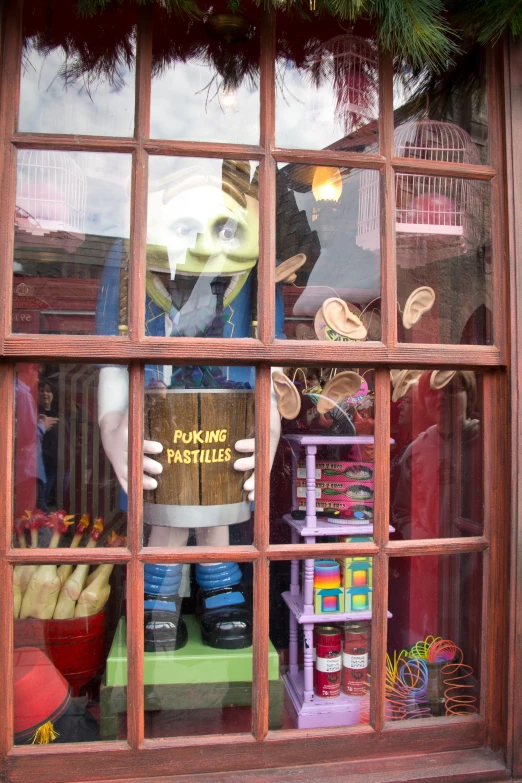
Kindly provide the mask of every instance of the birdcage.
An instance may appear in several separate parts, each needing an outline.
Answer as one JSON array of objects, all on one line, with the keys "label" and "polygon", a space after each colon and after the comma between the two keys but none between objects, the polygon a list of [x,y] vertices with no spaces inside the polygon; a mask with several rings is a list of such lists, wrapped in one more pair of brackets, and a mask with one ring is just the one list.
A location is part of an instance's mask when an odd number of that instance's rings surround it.
[{"label": "birdcage", "polygon": [[35,236],[47,236],[53,234],[64,234],[73,235],[76,239],[83,238],[85,227],[86,193],[86,175],[70,154],[66,152],[51,150],[20,150],[18,154],[17,166],[16,223],[19,230]]},{"label": "birdcage", "polygon": [[[483,190],[481,184],[472,180],[428,174],[396,173],[395,181],[396,222],[395,227],[398,244],[405,235],[431,235],[435,237],[462,237],[462,249],[466,251],[466,242],[480,237],[482,222],[482,204]],[[467,132],[454,124],[424,119],[405,123],[396,128],[394,136],[396,156],[434,162],[476,164],[480,163],[479,151]],[[357,245],[371,251],[379,250],[379,217],[380,209],[379,186],[379,173],[373,169],[361,172],[360,182]]]},{"label": "birdcage", "polygon": [[[315,123],[335,121],[346,135],[360,127],[362,122],[374,119],[378,116],[378,60],[377,49],[373,41],[347,33],[335,37],[320,45],[310,56],[307,61],[307,68],[313,82],[317,87],[315,92],[310,91],[307,112],[307,118]],[[325,83],[332,86],[332,90],[322,90],[321,85]]]}]

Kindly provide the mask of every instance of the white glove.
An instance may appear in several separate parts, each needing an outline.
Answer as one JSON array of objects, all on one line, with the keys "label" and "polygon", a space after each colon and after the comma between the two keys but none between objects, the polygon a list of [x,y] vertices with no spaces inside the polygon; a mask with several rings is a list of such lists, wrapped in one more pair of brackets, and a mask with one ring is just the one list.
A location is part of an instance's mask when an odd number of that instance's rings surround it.
[{"label": "white glove", "polygon": [[[124,491],[128,494],[128,393],[129,381],[128,372],[125,367],[108,367],[101,369],[98,390],[98,416],[102,443],[105,453],[111,464],[118,480]],[[143,463],[143,490],[154,490],[157,486],[157,480],[148,474],[159,475],[163,469],[161,464],[149,457],[144,456]],[[163,448],[160,442],[144,440],[144,454],[158,454],[162,452]]]},{"label": "white glove", "polygon": [[[270,419],[270,441],[269,445],[270,453],[270,470],[273,463],[279,442],[281,430],[281,419],[277,407],[277,400],[272,383],[271,392]],[[254,470],[255,464],[255,438],[239,440],[235,445],[236,450],[241,453],[251,453],[251,456],[238,459],[234,464],[234,469],[238,471],[249,471]],[[255,476],[254,473],[244,482],[243,488],[248,494],[248,500],[252,502],[255,498]],[[274,367],[271,371],[282,370]]]}]

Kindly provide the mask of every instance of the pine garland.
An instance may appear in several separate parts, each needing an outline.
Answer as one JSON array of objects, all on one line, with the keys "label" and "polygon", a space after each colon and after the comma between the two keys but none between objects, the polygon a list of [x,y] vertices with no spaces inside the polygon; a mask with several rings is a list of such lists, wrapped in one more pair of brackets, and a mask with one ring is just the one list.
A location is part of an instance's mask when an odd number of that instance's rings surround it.
[{"label": "pine garland", "polygon": [[[415,70],[424,67],[436,72],[447,67],[452,58],[471,42],[494,43],[504,32],[509,31],[515,36],[522,35],[522,0],[256,0],[257,4],[277,8],[279,12],[295,13],[312,18],[316,14],[328,14],[352,24],[363,16],[377,22],[379,44],[394,56],[398,56]],[[197,0],[133,0],[138,6],[155,4],[182,17],[197,18],[201,13]],[[92,16],[121,4],[121,0],[76,0],[78,14],[85,16]],[[242,0],[227,0],[230,12],[241,12]]]}]

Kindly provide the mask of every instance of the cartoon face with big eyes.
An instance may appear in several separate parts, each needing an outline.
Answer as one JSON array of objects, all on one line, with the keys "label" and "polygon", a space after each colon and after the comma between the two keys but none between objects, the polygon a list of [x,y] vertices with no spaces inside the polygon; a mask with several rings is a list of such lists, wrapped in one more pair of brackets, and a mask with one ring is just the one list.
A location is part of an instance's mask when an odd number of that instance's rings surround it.
[{"label": "cartoon face with big eyes", "polygon": [[259,208],[258,199],[228,179],[225,172],[221,178],[209,176],[206,171],[194,168],[177,175],[174,181],[165,183],[161,189],[153,190],[149,195],[147,266],[149,271],[170,272],[171,279],[182,277],[230,277],[230,282],[225,295],[225,301],[241,288],[251,270],[257,262],[259,251]]}]

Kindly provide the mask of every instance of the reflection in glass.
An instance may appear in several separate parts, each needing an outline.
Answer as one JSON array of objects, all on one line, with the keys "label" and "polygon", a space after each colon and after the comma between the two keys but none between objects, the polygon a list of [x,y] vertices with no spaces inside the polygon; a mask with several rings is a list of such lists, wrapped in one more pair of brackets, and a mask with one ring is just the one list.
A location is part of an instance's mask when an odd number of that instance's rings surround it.
[{"label": "reflection in glass", "polygon": [[[373,583],[373,565],[371,557],[362,556],[271,563],[270,638],[278,650],[285,693],[284,728],[325,728],[356,725],[369,722],[370,660]],[[339,536],[338,541],[354,543],[371,542],[371,536]],[[271,709],[277,709],[278,693],[270,692]]]},{"label": "reflection in glass", "polygon": [[391,521],[396,530],[395,537],[403,539],[417,539],[482,535],[484,518],[483,457],[483,439],[482,428],[483,414],[482,375],[468,370],[438,370],[434,371],[394,370],[392,374],[392,393],[391,424],[394,441],[391,460],[390,513]]},{"label": "reflection in glass", "polygon": [[276,76],[276,146],[291,148],[330,149],[363,152],[378,141],[378,52],[374,41],[362,35],[341,31],[337,23],[323,16],[314,20],[312,25],[289,14],[278,17],[278,58]]},{"label": "reflection in glass", "polygon": [[[119,729],[118,713],[124,710],[126,695],[127,658],[118,654],[117,639],[126,622],[122,616],[125,591],[125,568],[111,564],[95,565],[83,562],[73,566],[57,561],[56,563],[16,565],[13,570],[14,604],[14,648],[13,671],[14,745],[73,743],[126,738],[125,729]],[[76,534],[92,542],[96,537],[96,524]],[[68,523],[58,519],[59,512],[52,512],[56,536]],[[125,546],[125,539],[115,533],[105,545]]]},{"label": "reflection in glass", "polygon": [[224,337],[251,337],[255,328],[256,268],[259,252],[259,195],[256,163],[239,161],[158,157],[150,159],[147,242],[146,311],[146,333],[151,336]]},{"label": "reflection in glass", "polygon": [[374,216],[371,223],[373,240],[371,246],[361,241],[360,193],[365,172],[355,169],[295,164],[279,164],[277,183],[276,246],[276,336],[297,339],[312,339],[341,341],[379,340],[381,336],[380,287],[379,212]]},{"label": "reflection in glass", "polygon": [[386,716],[388,720],[396,720],[476,714],[479,710],[482,630],[482,553],[468,553],[459,555],[389,558],[389,606],[392,616],[388,623],[388,649],[386,695]]},{"label": "reflection in glass", "polygon": [[151,95],[151,134],[152,138],[249,144],[259,144],[259,120],[260,110],[259,87],[259,32],[258,9],[246,3],[240,12],[233,16],[214,8],[213,12],[200,19],[193,19],[182,35],[172,36],[172,29],[179,29],[177,16],[170,14],[158,5],[154,9],[153,46],[153,75]]},{"label": "reflection in glass", "polygon": [[103,14],[79,17],[73,4],[62,2],[47,6],[36,0],[27,0],[24,4],[24,48],[22,65],[18,129],[25,132],[114,136],[132,136],[134,127],[134,60],[135,12],[132,8],[105,10]]},{"label": "reflection in glass", "polygon": [[[124,536],[126,528],[126,504],[121,502],[118,483],[102,445],[102,441],[111,443],[111,455],[118,450],[120,470],[127,471],[127,424],[115,431],[110,401],[98,394],[100,373],[114,372],[116,368],[98,368],[92,365],[65,364],[58,365],[23,362],[17,365],[15,393],[14,500],[14,521],[13,544],[21,548],[36,547],[94,546],[96,542],[105,543],[113,532]],[[98,518],[103,534],[90,539],[87,534],[80,536],[81,529],[87,530]],[[68,517],[65,527],[57,534],[55,513]],[[128,378],[125,390],[128,395]]]},{"label": "reflection in glass", "polygon": [[[400,129],[418,125],[424,128],[439,126],[439,131],[446,141],[446,157],[441,155],[436,159],[449,161],[487,164],[489,159],[488,137],[487,82],[485,66],[486,55],[482,48],[477,46],[472,51],[463,53],[444,71],[436,73],[427,69],[416,74],[406,68],[396,74],[394,80],[394,120],[399,136],[395,138],[395,155],[409,157],[423,157],[416,152],[412,155],[410,147],[417,145],[408,143],[405,148],[401,143]],[[460,147],[452,145],[452,137],[456,133],[466,138],[473,149],[472,159],[467,160],[459,152]]]},{"label": "reflection in glass", "polygon": [[[145,650],[144,659],[145,737],[157,737],[250,732],[252,723],[252,564],[241,564],[242,576],[237,577],[238,565],[231,563],[207,564],[145,565]],[[272,676],[278,686],[277,654],[271,645],[269,652]],[[216,583],[224,580],[223,586],[217,588]],[[126,644],[122,634],[121,645]]]},{"label": "reflection in glass", "polygon": [[[374,481],[375,464],[374,443],[375,399],[373,370],[366,370],[362,376],[354,370],[325,367],[304,367],[299,369],[285,368],[284,384],[279,377],[279,373],[274,373],[273,378],[279,400],[279,410],[283,411],[282,435],[271,476],[271,540],[275,543],[293,543],[309,541],[311,536],[336,540],[338,536],[373,535]],[[290,397],[298,402],[291,413],[287,404]]]},{"label": "reflection in glass", "polygon": [[[19,150],[17,160],[17,183],[14,231],[15,235],[13,293],[13,331],[38,334],[125,334],[127,329],[127,286],[130,192],[131,156],[105,153],[71,152],[56,150]],[[110,287],[110,296],[103,293],[105,288]],[[122,282],[120,293],[120,270]]]}]

